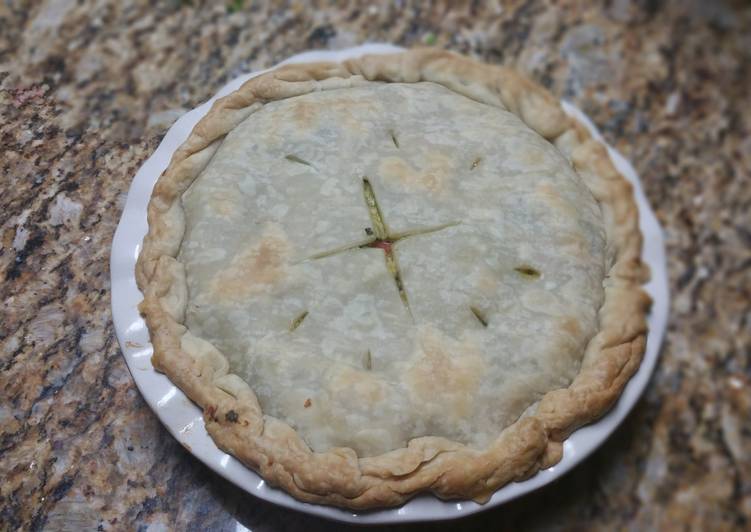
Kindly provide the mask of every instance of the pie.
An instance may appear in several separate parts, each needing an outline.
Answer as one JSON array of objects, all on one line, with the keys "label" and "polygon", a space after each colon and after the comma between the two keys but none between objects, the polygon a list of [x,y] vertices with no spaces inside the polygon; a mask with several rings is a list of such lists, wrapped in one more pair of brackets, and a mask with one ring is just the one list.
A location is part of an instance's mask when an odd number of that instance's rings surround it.
[{"label": "pie", "polygon": [[214,105],[175,154],[154,188],[148,211],[149,228],[137,265],[137,281],[145,297],[140,306],[154,346],[153,363],[203,409],[207,429],[218,446],[300,500],[359,509],[397,505],[423,490],[441,497],[486,501],[499,486],[528,477],[560,460],[563,440],[575,429],[607,412],[642,359],[650,300],[641,287],[649,273],[642,261],[638,213],[630,184],[613,168],[606,150],[543,89],[506,68],[484,65],[446,51],[418,49],[396,54],[364,57],[343,62],[284,66],[253,79]]}]

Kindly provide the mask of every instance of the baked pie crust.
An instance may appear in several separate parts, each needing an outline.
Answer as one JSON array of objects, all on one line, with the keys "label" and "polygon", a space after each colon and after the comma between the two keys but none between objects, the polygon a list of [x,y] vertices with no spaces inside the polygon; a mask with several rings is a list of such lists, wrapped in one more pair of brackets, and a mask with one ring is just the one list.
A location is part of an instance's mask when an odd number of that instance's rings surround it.
[{"label": "baked pie crust", "polygon": [[598,418],[610,408],[640,363],[645,347],[650,300],[641,287],[650,274],[640,258],[642,240],[631,186],[614,168],[604,147],[563,111],[551,93],[506,68],[484,65],[446,51],[418,49],[396,54],[363,57],[343,62],[284,66],[246,82],[239,90],[217,101],[180,148],[156,184],[148,209],[149,228],[135,271],[144,298],[139,308],[148,325],[154,350],[152,362],[203,409],[207,429],[218,446],[300,500],[358,509],[398,505],[422,490],[443,497],[486,501],[501,485],[526,478],[562,459],[562,441],[575,429]]}]

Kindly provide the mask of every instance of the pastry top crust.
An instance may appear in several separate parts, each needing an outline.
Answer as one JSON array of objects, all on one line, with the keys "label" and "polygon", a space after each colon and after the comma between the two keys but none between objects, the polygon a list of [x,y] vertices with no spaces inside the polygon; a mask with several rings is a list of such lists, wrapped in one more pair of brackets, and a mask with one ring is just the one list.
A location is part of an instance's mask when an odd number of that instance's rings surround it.
[{"label": "pastry top crust", "polygon": [[[397,54],[370,56],[344,62],[285,66],[250,80],[237,91],[216,102],[179,149],[155,186],[148,212],[149,230],[135,271],[145,298],[139,307],[149,327],[155,354],[151,361],[203,409],[207,428],[217,445],[257,471],[271,484],[280,486],[301,500],[358,508],[397,505],[418,492],[428,490],[443,498],[473,498],[482,502],[504,483],[525,478],[561,459],[561,442],[576,428],[601,416],[612,404],[640,363],[646,340],[646,316],[650,300],[640,287],[649,274],[640,259],[641,245],[637,211],[630,184],[613,168],[604,146],[593,140],[582,126],[564,114],[557,101],[542,88],[507,69],[480,64],[450,52],[418,49]],[[348,447],[330,447],[336,440],[322,440],[316,453],[289,424],[262,411],[257,395],[217,347],[222,335],[206,333],[205,324],[188,306],[189,279],[191,295],[200,292],[193,273],[186,275],[186,260],[194,228],[182,204],[191,205],[190,188],[204,171],[209,171],[215,155],[229,149],[233,132],[254,112],[260,117],[278,101],[306,95],[314,104],[341,88],[354,95],[381,90],[383,82],[403,84],[392,89],[412,94],[423,89],[462,96],[491,107],[487,113],[511,113],[554,146],[570,164],[571,181],[590,191],[604,231],[599,249],[589,262],[604,264],[605,279],[597,302],[602,301],[597,317],[591,316],[591,333],[578,335],[590,341],[572,348],[584,355],[575,363],[578,373],[568,387],[548,392],[519,419],[476,447],[436,435],[410,438],[405,447],[371,445],[379,438],[347,441]],[[301,164],[310,162],[296,155],[290,162]],[[597,235],[591,237],[590,247],[596,248]],[[377,191],[379,182],[366,184]]]},{"label": "pastry top crust", "polygon": [[366,83],[347,89],[319,91],[269,103],[233,129],[182,199],[186,228],[177,260],[185,266],[189,297],[185,323],[193,334],[211,343],[228,358],[231,373],[239,375],[255,391],[264,413],[290,424],[314,451],[350,446],[361,457],[377,455],[405,446],[410,439],[427,435],[444,437],[482,449],[548,391],[568,386],[578,371],[586,344],[597,331],[597,311],[602,303],[606,240],[598,203],[562,154],[510,112],[469,99],[433,82],[414,83]]}]

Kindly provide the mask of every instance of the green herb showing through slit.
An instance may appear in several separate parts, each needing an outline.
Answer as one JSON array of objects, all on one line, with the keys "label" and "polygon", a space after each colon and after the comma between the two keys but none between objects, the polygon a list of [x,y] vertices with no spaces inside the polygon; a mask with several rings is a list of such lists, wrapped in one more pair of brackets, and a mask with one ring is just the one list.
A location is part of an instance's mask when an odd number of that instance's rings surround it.
[{"label": "green herb showing through slit", "polygon": [[488,326],[488,322],[487,318],[483,312],[476,307],[472,306],[469,307],[469,308],[477,320],[481,323],[483,327],[487,327]]},{"label": "green herb showing through slit", "polygon": [[292,332],[294,331],[300,326],[307,316],[309,312],[307,310],[303,312],[293,320],[292,321],[289,328],[289,331]]},{"label": "green herb showing through slit", "polygon": [[284,157],[289,161],[312,167],[313,165],[309,162],[293,154],[289,154]]},{"label": "green herb showing through slit", "polygon": [[412,236],[423,235],[439,231],[447,228],[456,226],[460,224],[460,222],[450,222],[448,223],[442,224],[435,226],[422,228],[418,228],[401,232],[395,233],[391,236],[391,240],[395,242]]},{"label": "green herb showing through slit", "polygon": [[376,239],[384,240],[388,238],[388,234],[381,210],[376,199],[371,183],[367,178],[363,178],[363,194],[369,213]]},{"label": "green herb showing through slit", "polygon": [[530,266],[526,265],[523,265],[518,267],[514,268],[515,271],[530,279],[538,278],[542,275],[538,270]]},{"label": "green herb showing through slit", "polygon": [[411,316],[411,310],[406,292],[403,285],[402,278],[394,252],[393,245],[395,241],[389,237],[388,231],[379,205],[370,181],[366,178],[363,178],[363,195],[368,209],[375,235],[375,240],[361,247],[374,247],[382,249],[384,252],[387,269],[394,280],[401,300]]},{"label": "green herb showing through slit", "polygon": [[400,270],[396,261],[396,258],[394,254],[392,245],[388,245],[388,247],[383,247],[376,245],[372,245],[368,247],[381,247],[385,253],[385,259],[387,268],[394,280],[401,300],[407,309],[411,312],[408,299],[404,287]]},{"label": "green herb showing through slit", "polygon": [[395,251],[396,244],[400,241],[407,238],[437,232],[457,225],[462,222],[454,221],[434,226],[415,228],[400,232],[390,233],[371,183],[367,177],[362,177],[363,196],[370,219],[371,225],[365,228],[365,232],[368,237],[365,241],[348,244],[332,249],[313,254],[304,260],[320,259],[356,249],[375,248],[383,250],[385,263],[388,272],[393,279],[401,301],[408,313],[412,316],[409,300]]},{"label": "green herb showing through slit", "polygon": [[392,131],[391,130],[390,135],[391,139],[394,145],[398,150],[400,147],[398,140],[395,133]]},{"label": "green herb showing through slit", "polygon": [[372,369],[372,355],[370,350],[367,350],[363,360],[363,365],[365,369],[370,370]]}]

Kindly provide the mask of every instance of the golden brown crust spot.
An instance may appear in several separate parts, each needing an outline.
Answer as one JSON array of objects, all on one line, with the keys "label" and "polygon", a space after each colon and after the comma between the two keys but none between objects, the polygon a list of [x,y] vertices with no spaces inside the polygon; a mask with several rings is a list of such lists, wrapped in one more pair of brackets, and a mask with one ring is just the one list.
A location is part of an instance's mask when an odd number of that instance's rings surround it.
[{"label": "golden brown crust spot", "polygon": [[218,301],[227,300],[239,300],[258,293],[269,292],[277,285],[284,281],[288,275],[287,258],[289,254],[289,243],[281,230],[275,226],[270,226],[262,235],[260,241],[239,252],[225,269],[218,271],[211,284],[212,293]]},{"label": "golden brown crust spot", "polygon": [[429,331],[423,338],[416,359],[408,371],[406,380],[414,401],[433,413],[447,415],[457,418],[467,417],[472,411],[474,394],[470,393],[477,387],[485,365],[481,356],[470,348],[448,338],[435,331]]},{"label": "golden brown crust spot", "polygon": [[429,166],[422,168],[416,168],[400,157],[393,156],[384,158],[379,165],[379,173],[387,182],[398,183],[401,187],[411,190],[430,192],[434,194],[441,194],[447,191],[452,166],[450,161],[444,154],[431,154]]},{"label": "golden brown crust spot", "polygon": [[347,394],[351,400],[363,405],[373,405],[383,400],[384,396],[383,385],[380,380],[369,373],[344,366],[338,370],[331,380],[330,385],[332,395]]},{"label": "golden brown crust spot", "polygon": [[547,206],[567,215],[575,215],[577,211],[574,205],[563,197],[561,195],[551,183],[543,182],[536,187],[535,191],[538,196],[544,201]]},{"label": "golden brown crust spot", "polygon": [[302,100],[297,100],[294,104],[292,115],[293,119],[301,126],[304,128],[310,128],[317,119],[319,112],[317,107],[313,103]]},{"label": "golden brown crust spot", "polygon": [[578,337],[581,329],[579,321],[575,318],[570,316],[563,319],[560,326],[562,330],[566,332],[575,337]]},{"label": "golden brown crust spot", "polygon": [[228,192],[224,192],[222,193],[218,193],[212,196],[208,201],[209,205],[217,215],[228,217],[236,213],[239,207],[237,199],[237,195],[234,195]]}]

